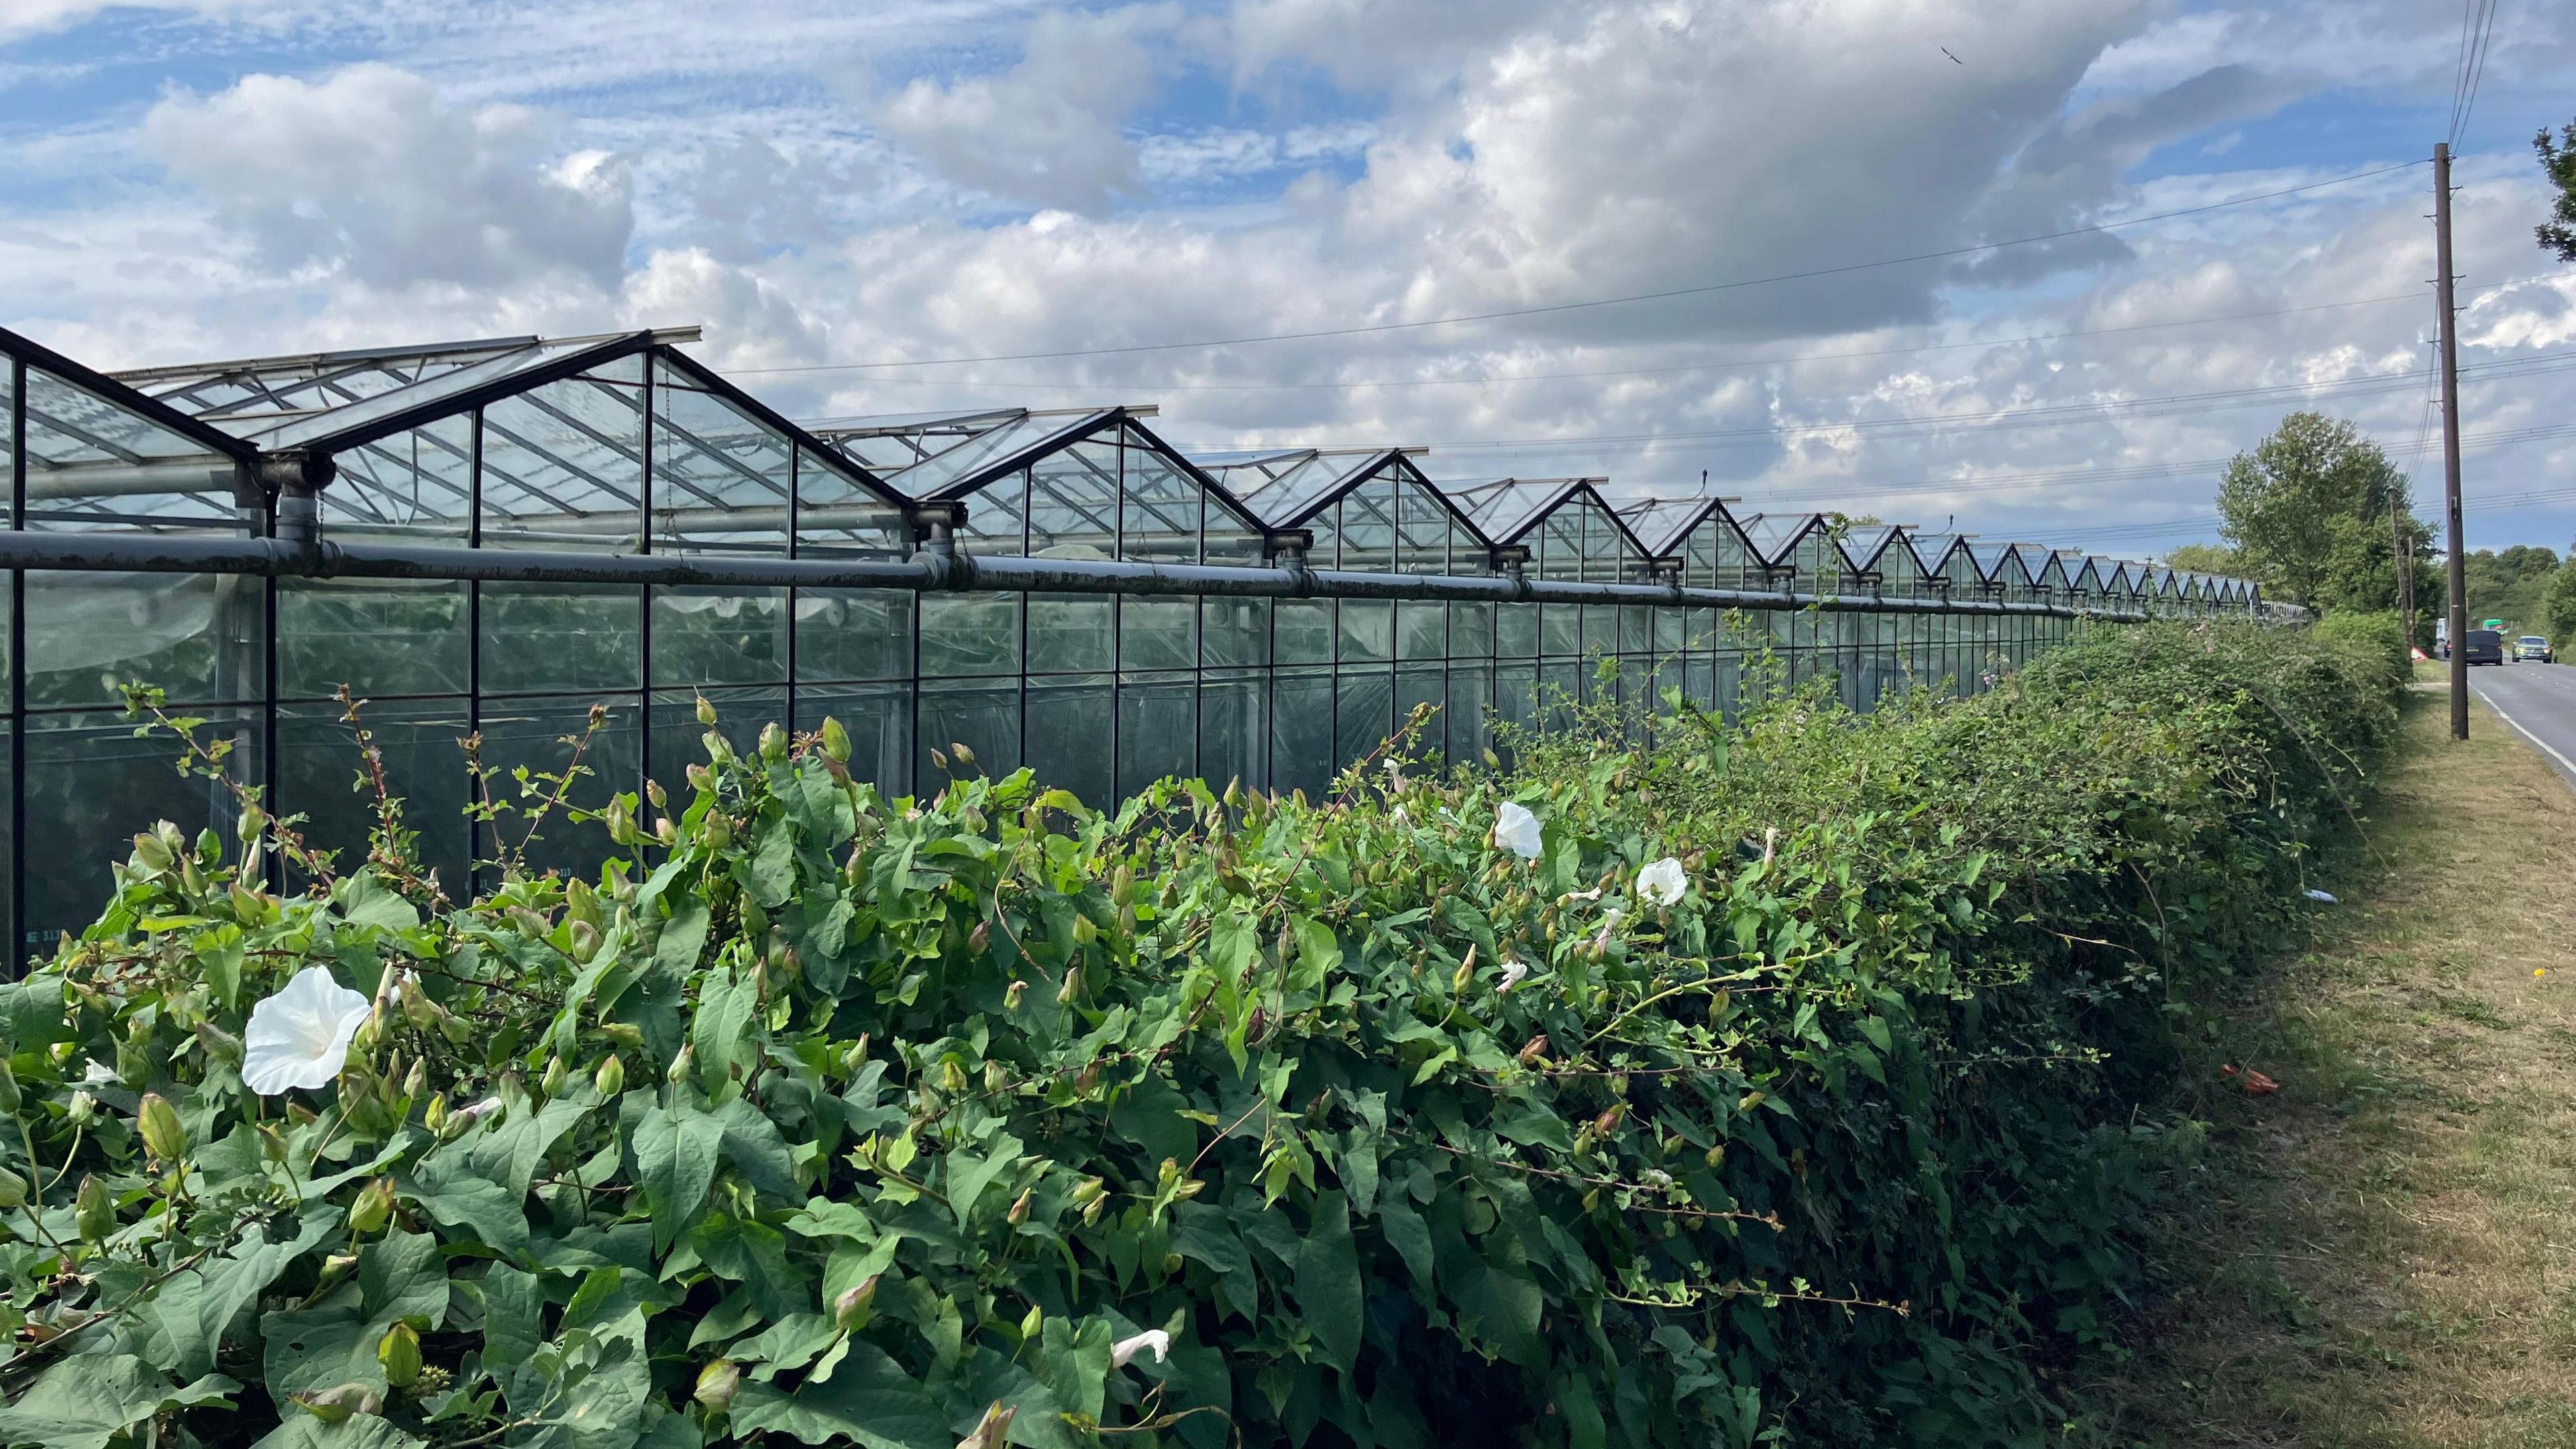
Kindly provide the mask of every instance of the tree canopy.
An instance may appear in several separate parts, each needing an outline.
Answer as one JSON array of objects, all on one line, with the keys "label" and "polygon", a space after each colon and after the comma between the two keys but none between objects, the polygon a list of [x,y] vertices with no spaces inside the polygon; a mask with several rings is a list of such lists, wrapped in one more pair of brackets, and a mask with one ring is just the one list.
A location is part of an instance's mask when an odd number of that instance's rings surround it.
[{"label": "tree canopy", "polygon": [[2303,410],[2288,416],[2267,440],[2231,460],[2218,492],[2223,536],[2235,548],[2242,568],[2260,580],[2271,596],[2322,610],[2393,608],[2397,599],[2392,508],[2405,519],[2419,559],[2429,543],[2430,529],[2414,518],[2407,479],[2378,446],[2346,422]]},{"label": "tree canopy", "polygon": [[2554,252],[2561,260],[2576,261],[2576,122],[2568,123],[2555,140],[2544,126],[2535,137],[2535,148],[2544,172],[2556,192],[2551,220],[2535,228],[2537,242],[2544,250]]}]

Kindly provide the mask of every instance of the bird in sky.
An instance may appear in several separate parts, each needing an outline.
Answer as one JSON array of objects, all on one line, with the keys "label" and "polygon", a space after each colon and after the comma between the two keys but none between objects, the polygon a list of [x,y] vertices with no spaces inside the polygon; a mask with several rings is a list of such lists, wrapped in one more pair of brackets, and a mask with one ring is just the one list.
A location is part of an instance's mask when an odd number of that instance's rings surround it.
[{"label": "bird in sky", "polygon": [[1939,47],[1944,55],[1954,61],[1954,63],[1964,65],[1964,62],[1954,54],[1948,51],[1946,47]]}]

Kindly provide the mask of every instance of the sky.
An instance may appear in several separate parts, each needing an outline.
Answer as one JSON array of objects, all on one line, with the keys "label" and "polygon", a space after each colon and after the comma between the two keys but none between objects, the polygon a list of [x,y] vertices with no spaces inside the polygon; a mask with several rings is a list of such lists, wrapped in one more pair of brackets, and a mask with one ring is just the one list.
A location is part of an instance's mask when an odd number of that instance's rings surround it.
[{"label": "sky", "polygon": [[2462,6],[2410,0],[1730,0],[1178,0],[1088,9],[979,0],[550,0],[0,0],[0,323],[102,368],[508,335],[703,325],[696,355],[799,420],[1002,406],[1158,405],[1160,432],[1192,448],[1422,444],[1435,479],[1604,475],[1612,493],[1715,491],[1756,512],[1826,509],[2137,556],[2216,536],[2212,494],[2226,460],[2303,405],[2351,420],[2413,472],[2422,516],[2437,518],[2441,464],[2431,421],[2431,145],[2453,132],[2468,539],[2473,548],[2576,540],[2576,271],[2533,241],[2549,205],[2531,136],[2576,119],[2576,6],[2502,0],[2462,118]]}]

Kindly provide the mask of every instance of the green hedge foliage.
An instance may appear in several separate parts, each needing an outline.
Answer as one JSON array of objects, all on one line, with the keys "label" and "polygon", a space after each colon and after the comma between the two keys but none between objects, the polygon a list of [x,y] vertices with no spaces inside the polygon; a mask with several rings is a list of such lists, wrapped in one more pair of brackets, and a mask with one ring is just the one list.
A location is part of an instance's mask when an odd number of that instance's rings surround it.
[{"label": "green hedge foliage", "polygon": [[[2362,651],[2313,634],[2205,624],[2104,632],[1964,705],[1920,700],[1859,720],[1793,696],[1742,725],[1592,712],[1519,746],[1512,771],[1434,773],[1389,750],[1316,802],[1166,783],[1104,815],[1014,775],[891,803],[847,777],[838,729],[711,754],[671,800],[621,798],[599,819],[625,857],[593,882],[517,877],[462,905],[407,863],[395,814],[371,858],[333,871],[252,806],[245,829],[318,882],[282,899],[211,838],[142,834],[98,925],[0,997],[9,1075],[0,1090],[7,1445],[678,1449],[740,1438],[935,1449],[1092,1444],[2035,1442],[2051,1430],[2035,1371],[2101,1337],[2138,1278],[2143,1216],[2193,1134],[2154,1109],[2177,1003],[2260,960],[2294,929],[2309,852],[2339,829],[2394,728],[2393,688]],[[559,783],[532,776],[516,809],[541,810]]]}]

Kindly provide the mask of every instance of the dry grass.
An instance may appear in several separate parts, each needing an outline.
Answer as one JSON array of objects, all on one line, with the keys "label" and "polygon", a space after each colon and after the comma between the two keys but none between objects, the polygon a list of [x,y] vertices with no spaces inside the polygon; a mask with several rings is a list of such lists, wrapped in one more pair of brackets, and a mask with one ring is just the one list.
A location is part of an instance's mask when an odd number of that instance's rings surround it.
[{"label": "dry grass", "polygon": [[[2576,796],[2491,715],[2480,710],[2466,746],[2448,742],[2440,700],[2418,695],[2409,711],[2418,746],[2398,769],[2371,829],[2373,855],[2341,872],[2344,905],[2326,908],[2313,951],[2281,972],[2261,997],[2211,1019],[2202,1116],[2213,1126],[2204,1193],[2178,1234],[2172,1296],[2152,1311],[2144,1355],[2080,1394],[2090,1407],[2069,1439],[2103,1445],[2576,1446]],[[2244,1060],[2281,1081],[2278,1095],[2249,1098],[2214,1071],[2226,1059]]]}]

